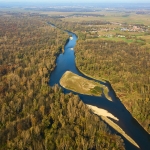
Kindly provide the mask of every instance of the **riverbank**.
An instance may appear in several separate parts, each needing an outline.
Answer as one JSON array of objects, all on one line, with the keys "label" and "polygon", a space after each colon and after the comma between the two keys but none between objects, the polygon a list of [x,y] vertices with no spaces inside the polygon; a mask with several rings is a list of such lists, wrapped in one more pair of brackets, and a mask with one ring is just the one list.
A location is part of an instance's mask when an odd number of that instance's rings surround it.
[{"label": "riverbank", "polygon": [[[135,140],[141,148],[145,149],[145,147],[149,147],[149,143],[146,137],[146,133],[145,136],[144,136],[141,131],[143,130],[139,130],[142,128],[138,128],[135,123],[132,122],[134,118],[132,118],[131,114],[129,114],[127,110],[123,107],[119,100],[115,99],[117,98],[113,89],[111,87],[111,83],[109,86],[109,82],[105,81],[103,81],[103,82],[93,78],[94,77],[90,77],[77,68],[77,67],[74,60],[75,60],[75,55],[70,48],[73,47],[74,49],[76,42],[76,38],[73,38],[73,40],[69,40],[68,44],[65,47],[65,52],[64,54],[59,56],[57,60],[57,66],[51,77],[52,79],[50,83],[51,87],[52,85],[60,83],[60,80],[63,74],[68,70],[69,70],[87,79],[93,80],[95,81],[99,81],[99,83],[102,83],[104,87],[106,87],[105,91],[108,90],[107,92],[108,96],[111,96],[114,103],[104,99],[107,97],[107,96],[103,94],[102,97],[101,97],[94,96],[89,96],[82,94],[77,93],[74,91],[77,95],[78,94],[81,99],[85,104],[89,104],[95,106],[100,106],[103,108],[104,108],[113,114],[115,114],[119,119],[119,126]],[[128,140],[125,139],[126,143],[126,146],[130,149],[134,148],[132,144],[129,144]],[[67,93],[71,91],[69,90],[67,90],[64,86],[64,93]],[[101,99],[101,98],[102,98],[102,102]]]},{"label": "riverbank", "polygon": [[119,121],[119,119],[112,114],[107,111],[107,110],[101,108],[95,107],[97,106],[87,105],[94,113],[100,116],[102,116],[109,117],[117,121]]},{"label": "riverbank", "polygon": [[[76,65],[77,68],[82,74],[86,75],[86,76],[101,82],[107,83],[105,79],[98,78],[91,76],[88,74],[87,74],[78,68],[78,66]],[[77,58],[75,54],[75,60],[76,64],[77,64]]]},{"label": "riverbank", "polygon": [[[129,112],[132,116],[143,129],[146,133],[150,134],[141,124],[136,118],[135,118],[129,110],[130,109],[123,103],[123,99],[122,101],[117,94],[117,92],[116,94],[114,90],[113,90],[115,94],[115,96],[118,100],[119,101],[121,102],[124,107],[125,107],[127,111],[129,111]],[[79,71],[83,74],[93,79],[95,79],[101,82],[105,81],[103,82],[107,83],[107,80],[102,80],[104,79],[101,80],[97,78],[95,78],[87,74],[81,70],[76,66]],[[113,101],[111,97],[108,95],[109,89],[105,86],[106,87],[106,91],[104,93],[107,99],[111,101]],[[110,84],[111,88],[114,89],[112,88],[113,84]],[[75,61],[77,61],[76,58]]]},{"label": "riverbank", "polygon": [[[134,145],[139,148],[139,147],[134,140],[130,137],[116,124],[105,116],[106,114],[99,110],[98,113],[96,110],[98,109],[96,108],[95,107],[93,113],[98,114],[96,115],[102,114],[104,115],[101,115],[106,117],[102,117],[102,119],[117,131],[121,134],[129,141]],[[96,78],[91,76],[87,74],[81,70],[76,66],[79,71],[83,74],[86,75],[86,76],[99,81],[102,82],[107,83],[107,81],[105,80]],[[104,92],[107,99],[112,101],[112,99],[108,94],[109,90],[108,87],[104,86],[106,87],[106,91]],[[126,106],[122,103],[123,102],[119,100],[124,106],[126,109],[127,110],[129,111]],[[136,118],[133,117],[137,122],[141,125]],[[115,96],[117,99],[117,96],[115,92]],[[75,61],[77,61],[76,58]],[[111,88],[113,89],[112,86]],[[146,131],[144,128],[143,129]]]},{"label": "riverbank", "polygon": [[[135,141],[122,130],[122,128],[121,128],[115,123],[111,120],[109,118],[115,119],[113,120],[119,121],[119,119],[112,114],[107,111],[107,110],[99,108],[95,106],[90,105],[86,105],[90,108],[88,109],[91,109],[93,113],[99,116],[108,124],[119,133],[124,136],[127,140],[135,146],[139,148],[139,147]],[[64,84],[62,80],[67,83],[66,79],[67,81],[69,79],[73,80],[74,76],[75,78],[75,79],[74,83],[70,83],[72,84],[73,84],[73,85],[78,83],[79,82],[81,86],[82,83],[80,82],[82,81],[77,81],[77,76],[75,76],[69,71],[67,71],[63,76],[60,81],[60,83],[63,87]],[[90,82],[86,80],[88,79],[84,79],[84,83],[88,82]],[[83,83],[83,77],[79,78],[82,80]],[[73,91],[73,89],[68,88],[68,89]],[[67,88],[65,85],[64,88]],[[76,89],[75,92],[77,92]],[[79,93],[81,93],[80,91]],[[85,94],[84,92],[83,94]],[[106,117],[110,117],[108,118]],[[68,87],[68,84],[67,85]],[[87,87],[86,88],[87,90]]]},{"label": "riverbank", "polygon": [[[138,144],[129,136],[115,123],[111,120],[109,118],[115,119],[114,120],[118,121],[119,119],[107,111],[103,109],[99,108],[95,106],[89,105],[87,105],[89,109],[91,109],[93,113],[101,117],[102,119],[103,120],[118,132],[122,135],[131,143],[138,148],[139,148]],[[110,117],[108,118],[106,117]]]},{"label": "riverbank", "polygon": [[[106,85],[102,85],[103,87],[103,93],[106,98],[110,101],[112,101],[112,99],[109,95],[109,90],[107,86]],[[92,79],[96,80],[100,82],[106,83],[108,82],[102,79],[101,80],[93,77],[87,74],[81,70],[76,66],[76,67],[78,70],[80,72],[84,75],[91,78]],[[76,59],[74,60],[76,61]],[[76,63],[76,64],[77,64],[78,63]]]}]

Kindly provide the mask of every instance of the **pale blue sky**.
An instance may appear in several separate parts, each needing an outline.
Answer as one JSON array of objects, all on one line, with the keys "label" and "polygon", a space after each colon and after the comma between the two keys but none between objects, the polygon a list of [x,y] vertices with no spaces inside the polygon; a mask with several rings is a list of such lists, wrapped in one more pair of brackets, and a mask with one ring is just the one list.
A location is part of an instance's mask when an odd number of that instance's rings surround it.
[{"label": "pale blue sky", "polygon": [[113,2],[118,3],[150,3],[150,0],[0,0],[0,2],[29,2],[27,3],[32,2],[36,2],[34,3],[40,2],[45,3],[43,2],[56,3],[69,3],[67,2],[72,3],[79,3],[83,2],[84,4],[84,2],[93,3],[95,2],[96,4],[96,2],[101,3],[109,2],[110,3],[115,3]]}]

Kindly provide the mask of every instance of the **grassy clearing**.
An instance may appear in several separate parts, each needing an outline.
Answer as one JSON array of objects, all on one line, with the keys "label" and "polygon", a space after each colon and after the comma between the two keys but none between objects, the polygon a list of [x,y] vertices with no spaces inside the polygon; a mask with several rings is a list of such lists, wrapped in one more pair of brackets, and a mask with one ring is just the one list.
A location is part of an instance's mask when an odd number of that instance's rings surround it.
[{"label": "grassy clearing", "polygon": [[112,37],[102,37],[100,38],[104,40],[117,41],[115,42],[119,41],[123,41],[128,43],[132,43],[134,41],[131,39],[122,38]]},{"label": "grassy clearing", "polygon": [[74,91],[78,93],[89,95],[100,96],[102,93],[102,85],[97,82],[93,81],[94,80],[89,80],[75,74],[69,71],[67,71],[62,77],[60,81],[61,86],[62,86],[67,89]]}]

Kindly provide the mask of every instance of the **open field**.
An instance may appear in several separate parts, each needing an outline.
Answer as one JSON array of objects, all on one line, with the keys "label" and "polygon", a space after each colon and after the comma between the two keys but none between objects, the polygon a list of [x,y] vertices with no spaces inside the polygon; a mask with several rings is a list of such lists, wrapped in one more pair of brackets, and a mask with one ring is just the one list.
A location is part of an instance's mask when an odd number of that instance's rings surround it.
[{"label": "open field", "polygon": [[[66,7],[62,8],[57,7],[52,9],[50,8],[43,8],[39,9],[35,7],[31,8],[26,6],[27,7],[20,7],[22,8],[17,7],[7,8],[1,8],[1,11],[3,11],[7,12],[11,10],[11,12],[28,12],[33,13],[44,14],[50,16],[55,16],[60,17],[58,16],[62,16],[64,17],[60,19],[64,20],[62,21],[73,22],[92,21],[97,20],[99,21],[100,20],[111,22],[125,23],[130,24],[139,24],[150,25],[150,12],[149,10],[145,10],[141,11],[143,13],[139,13],[139,11],[138,10],[120,9],[122,8],[114,9],[100,8],[88,9],[87,11],[83,11],[85,10],[81,8],[70,8],[72,7],[64,8]],[[51,6],[50,4],[49,7]]]},{"label": "open field", "polygon": [[[110,11],[102,10],[104,11],[90,12],[90,14],[94,14],[93,15],[93,16],[89,16],[88,17],[89,12],[85,12],[84,14],[87,14],[87,16],[76,16],[76,15],[68,17],[63,19],[65,21],[71,21],[76,22],[85,21],[102,20],[112,22],[126,23],[130,24],[134,23],[138,24],[142,24],[149,25],[150,23],[150,15],[148,14],[136,14],[135,12],[125,13],[127,12],[114,11]],[[94,15],[103,15],[105,16],[101,16],[99,17],[95,16]],[[82,12],[78,14],[82,15],[84,13],[82,13]],[[73,15],[73,12],[72,13]]]},{"label": "open field", "polygon": [[69,71],[67,71],[62,77],[60,81],[61,86],[65,87],[67,89],[74,91],[78,93],[90,95],[100,96],[102,93],[102,86],[97,82],[90,80],[84,78],[73,73]]}]

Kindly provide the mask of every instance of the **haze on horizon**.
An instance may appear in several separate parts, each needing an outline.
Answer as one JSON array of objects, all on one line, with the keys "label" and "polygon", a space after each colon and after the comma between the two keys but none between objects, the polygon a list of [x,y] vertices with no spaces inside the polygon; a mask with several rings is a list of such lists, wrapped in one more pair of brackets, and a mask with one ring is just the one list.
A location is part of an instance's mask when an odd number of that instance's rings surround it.
[{"label": "haze on horizon", "polygon": [[141,0],[143,1],[139,0],[75,0],[77,1],[71,0],[54,0],[56,1],[50,0],[0,0],[0,3],[11,3],[15,2],[22,3],[150,3],[150,1],[148,0]]}]

